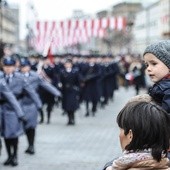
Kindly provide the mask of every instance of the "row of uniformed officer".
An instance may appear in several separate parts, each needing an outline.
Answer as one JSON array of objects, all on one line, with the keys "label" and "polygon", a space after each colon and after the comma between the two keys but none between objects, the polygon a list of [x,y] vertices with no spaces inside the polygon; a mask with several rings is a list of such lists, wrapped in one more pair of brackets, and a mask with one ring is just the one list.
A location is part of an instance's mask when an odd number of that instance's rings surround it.
[{"label": "row of uniformed officer", "polygon": [[[37,112],[42,110],[43,109],[37,110],[37,108],[42,108],[38,105],[37,107],[35,104],[29,97],[30,96],[25,96],[22,101],[21,105],[23,110],[25,114],[26,122],[25,126],[24,126],[28,141],[28,145],[29,144],[27,151],[26,149],[26,153],[34,154],[34,146],[35,130],[37,125],[38,115],[39,112]],[[24,80],[28,82],[38,95],[38,91],[40,87],[43,89],[47,90],[50,94],[56,97],[62,96],[61,95],[60,91],[42,78],[35,72],[31,70],[30,63],[28,59],[26,58],[21,58],[20,63],[20,71],[22,76]]]},{"label": "row of uniformed officer", "polygon": [[[38,112],[42,108],[42,104],[38,94],[37,89],[41,86],[47,89],[56,96],[60,96],[60,92],[54,87],[45,81],[37,75],[38,74],[30,70],[30,66],[29,62],[26,58],[20,61],[21,67],[21,72],[15,72],[15,60],[11,57],[5,57],[2,62],[3,66],[3,70],[0,74],[0,80],[5,80],[7,85],[7,86],[17,99],[23,112],[22,111],[22,115],[19,115],[19,112],[12,108],[10,104],[6,103],[2,105],[2,133],[1,133],[4,138],[6,148],[8,155],[8,159],[4,163],[4,165],[9,165],[16,166],[18,163],[17,159],[18,141],[18,137],[25,132],[27,136],[29,146],[25,152],[30,154],[34,154],[34,145],[35,129],[37,124],[37,120]],[[24,123],[24,129],[22,124],[21,119]]]},{"label": "row of uniformed officer", "polygon": [[[114,92],[114,90],[118,88],[117,77],[118,72],[119,74],[119,69],[117,63],[113,62],[113,58],[110,56],[104,56],[106,57],[101,56],[97,57],[93,55],[89,55],[85,57],[81,58],[78,58],[82,61],[75,61],[75,56],[65,55],[67,56],[61,57],[59,62],[54,63],[54,66],[51,67],[48,63],[49,62],[47,57],[44,59],[45,61],[43,68],[48,78],[53,83],[57,86],[58,82],[60,84],[63,77],[63,71],[67,69],[65,69],[65,62],[69,61],[64,59],[70,58],[72,59],[73,71],[78,70],[78,74],[82,77],[78,87],[77,93],[79,93],[79,98],[78,102],[81,103],[82,101],[86,103],[86,112],[85,116],[89,116],[91,111],[93,116],[94,116],[97,110],[98,103],[101,102],[103,106],[107,104],[109,99],[113,98]],[[66,105],[67,101],[62,99],[62,105]],[[51,101],[54,99],[49,96],[48,100]],[[65,93],[65,89],[62,88],[62,93],[64,94]],[[90,110],[89,104],[92,104],[92,108]],[[98,61],[99,59],[100,57],[100,61]],[[56,82],[56,78],[57,76],[57,80]]]},{"label": "row of uniformed officer", "polygon": [[[18,159],[17,161],[18,155],[17,156],[18,149],[18,137],[24,133],[23,128],[21,120],[25,121],[24,114],[22,114],[22,115],[13,108],[10,103],[6,102],[2,105],[2,130],[1,134],[4,139],[7,152],[8,156],[8,158],[4,163],[4,165],[10,165],[14,166],[18,165]],[[22,100],[25,96],[29,96],[38,106],[39,100],[38,96],[37,94],[33,88],[22,78],[20,73],[16,72],[15,71],[15,61],[13,58],[9,57],[5,57],[2,62],[3,66],[3,70],[0,74],[0,79],[4,79],[6,82],[8,87],[17,99],[21,107],[22,101]]]}]

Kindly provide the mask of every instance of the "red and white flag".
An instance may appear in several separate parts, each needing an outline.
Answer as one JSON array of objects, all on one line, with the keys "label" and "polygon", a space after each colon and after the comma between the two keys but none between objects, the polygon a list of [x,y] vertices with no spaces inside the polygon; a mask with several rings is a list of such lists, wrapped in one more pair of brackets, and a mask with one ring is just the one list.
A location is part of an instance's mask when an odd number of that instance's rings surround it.
[{"label": "red and white flag", "polygon": [[126,25],[125,18],[120,16],[121,17],[109,17],[105,18],[79,19],[81,20],[76,19],[60,21],[37,21],[36,25],[36,29],[35,46],[37,51],[41,53],[42,53],[49,43],[51,44],[50,47],[52,51],[56,51],[57,49],[65,47],[74,45],[78,43],[86,43],[88,42],[90,38],[95,37],[103,38],[105,35],[107,29],[114,30],[124,30]]}]

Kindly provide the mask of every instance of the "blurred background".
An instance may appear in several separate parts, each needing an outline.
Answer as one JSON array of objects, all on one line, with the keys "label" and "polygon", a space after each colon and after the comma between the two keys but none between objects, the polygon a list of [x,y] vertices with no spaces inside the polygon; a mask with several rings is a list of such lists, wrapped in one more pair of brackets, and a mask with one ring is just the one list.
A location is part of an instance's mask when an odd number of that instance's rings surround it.
[{"label": "blurred background", "polygon": [[[132,97],[139,94],[148,93],[148,89],[153,85],[149,78],[145,73],[145,65],[143,62],[142,54],[147,45],[156,41],[170,38],[170,0],[96,0],[98,1],[63,0],[0,0],[0,60],[6,57],[10,57],[16,60],[16,71],[21,71],[20,59],[25,59],[28,67],[31,71],[36,71],[38,75],[48,83],[53,85],[64,93],[65,91],[63,87],[68,87],[65,89],[73,89],[76,93],[71,99],[72,105],[78,101],[80,105],[77,109],[76,118],[76,126],[72,127],[65,125],[75,125],[75,122],[66,124],[67,116],[71,116],[63,108],[62,98],[56,98],[43,88],[38,91],[43,102],[41,113],[38,118],[39,125],[37,129],[36,144],[36,153],[34,157],[23,154],[27,145],[24,134],[20,139],[19,148],[19,166],[16,167],[17,170],[45,170],[50,168],[50,170],[62,169],[77,170],[75,169],[86,170],[102,169],[105,163],[120,155],[122,152],[119,142],[119,128],[116,122],[117,115],[126,102]],[[69,75],[65,82],[60,81],[67,70],[68,74],[72,74],[71,69],[83,77],[79,85],[75,84],[75,78]],[[5,146],[3,142],[1,161],[6,160]],[[4,167],[0,162],[0,169],[8,170],[11,167]],[[71,90],[66,95],[70,97]],[[53,116],[50,123],[51,112]]]},{"label": "blurred background", "polygon": [[71,1],[66,0],[61,2],[52,0],[45,1],[35,0],[0,0],[0,38],[1,54],[4,50],[1,49],[5,46],[9,47],[4,49],[7,54],[9,49],[16,53],[28,54],[29,53],[38,53],[45,54],[50,45],[52,53],[80,53],[84,54],[95,53],[106,54],[110,53],[115,54],[135,53],[140,54],[148,44],[161,39],[169,39],[170,35],[170,0],[154,0],[150,1],[142,0],[110,0],[94,2],[82,1],[75,0]]}]

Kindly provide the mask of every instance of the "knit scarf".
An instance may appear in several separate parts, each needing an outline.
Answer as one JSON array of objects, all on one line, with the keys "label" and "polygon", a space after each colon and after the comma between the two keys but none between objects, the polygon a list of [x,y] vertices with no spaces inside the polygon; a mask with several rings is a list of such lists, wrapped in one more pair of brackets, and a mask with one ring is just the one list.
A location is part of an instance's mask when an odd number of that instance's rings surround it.
[{"label": "knit scarf", "polygon": [[113,161],[112,168],[112,170],[137,170],[151,170],[149,169],[159,170],[163,169],[170,170],[167,165],[169,161],[169,159],[164,156],[166,155],[162,155],[162,158],[160,162],[158,162],[155,160],[153,158],[150,150],[143,150],[145,151],[135,152],[124,151],[122,156]]}]

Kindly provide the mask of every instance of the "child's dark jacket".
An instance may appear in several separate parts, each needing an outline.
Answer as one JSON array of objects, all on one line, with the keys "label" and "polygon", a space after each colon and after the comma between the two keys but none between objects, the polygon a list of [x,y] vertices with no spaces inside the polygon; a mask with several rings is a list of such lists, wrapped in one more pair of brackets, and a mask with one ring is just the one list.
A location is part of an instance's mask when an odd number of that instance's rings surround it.
[{"label": "child's dark jacket", "polygon": [[167,111],[169,114],[170,112],[170,79],[162,79],[162,80],[154,84],[153,87],[150,88],[149,91],[150,96],[159,104],[163,107],[163,109]]}]

